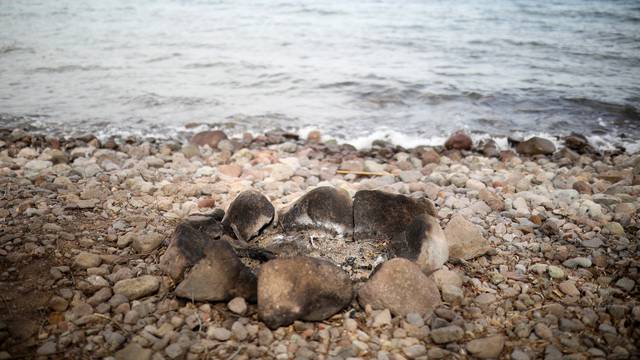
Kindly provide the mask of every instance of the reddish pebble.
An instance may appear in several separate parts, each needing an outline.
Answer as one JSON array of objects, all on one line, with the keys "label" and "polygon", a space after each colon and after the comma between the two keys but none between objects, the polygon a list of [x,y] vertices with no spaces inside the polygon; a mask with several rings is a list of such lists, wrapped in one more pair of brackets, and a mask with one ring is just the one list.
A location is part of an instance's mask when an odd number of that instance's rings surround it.
[{"label": "reddish pebble", "polygon": [[215,199],[211,197],[206,197],[208,198],[203,198],[199,200],[197,204],[198,208],[211,208],[215,206]]}]

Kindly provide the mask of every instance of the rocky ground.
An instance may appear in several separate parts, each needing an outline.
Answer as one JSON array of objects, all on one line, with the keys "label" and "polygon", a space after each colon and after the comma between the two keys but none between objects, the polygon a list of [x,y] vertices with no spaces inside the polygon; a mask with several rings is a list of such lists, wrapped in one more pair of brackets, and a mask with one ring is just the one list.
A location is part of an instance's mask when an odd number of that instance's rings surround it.
[{"label": "rocky ground", "polygon": [[[0,130],[0,359],[41,357],[64,358],[175,359],[225,358],[330,359],[356,358],[399,359],[439,358],[582,359],[592,358],[625,359],[640,358],[639,257],[640,155],[622,152],[597,153],[579,136],[569,137],[561,150],[540,139],[518,143],[516,150],[501,151],[492,143],[474,144],[463,134],[454,134],[444,147],[405,149],[380,142],[363,152],[349,146],[320,142],[318,132],[303,140],[282,131],[230,140],[220,132],[205,132],[194,137],[191,144],[132,139],[112,139],[102,142],[93,137],[54,139],[17,130]],[[408,312],[390,296],[385,309],[364,300],[376,290],[374,279],[363,283],[379,260],[374,256],[350,260],[343,254],[354,250],[354,242],[342,241],[338,247],[323,248],[327,242],[308,241],[313,256],[328,256],[353,276],[357,294],[345,308],[323,321],[299,321],[272,330],[259,319],[257,305],[238,296],[225,302],[200,302],[176,297],[174,280],[158,267],[177,224],[193,213],[210,213],[224,209],[244,190],[255,190],[267,196],[279,210],[317,186],[341,187],[352,196],[359,190],[376,189],[429,201],[450,245],[448,262],[431,276],[441,293],[424,313]],[[419,269],[405,275],[409,281],[425,281]],[[405,292],[415,298],[423,291],[418,286]],[[381,277],[390,272],[381,268],[375,275]],[[408,267],[399,260],[385,264]],[[273,225],[264,234],[276,231]]]}]

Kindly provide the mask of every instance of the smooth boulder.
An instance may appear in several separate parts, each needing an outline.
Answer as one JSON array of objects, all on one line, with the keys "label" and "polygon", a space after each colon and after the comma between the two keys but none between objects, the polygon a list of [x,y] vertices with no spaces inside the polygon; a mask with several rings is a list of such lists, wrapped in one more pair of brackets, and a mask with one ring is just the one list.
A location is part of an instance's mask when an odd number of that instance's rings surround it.
[{"label": "smooth boulder", "polygon": [[305,257],[292,257],[272,260],[262,265],[258,275],[258,314],[261,320],[269,327],[273,329],[291,324],[296,320],[315,321],[321,321],[335,314],[349,304],[353,296],[353,286],[348,274],[337,266],[328,261],[317,258]]},{"label": "smooth boulder", "polygon": [[417,262],[425,272],[430,272],[439,268],[447,261],[449,249],[445,235],[435,218],[428,214],[434,212],[433,206],[428,200],[418,201],[408,197],[375,190],[363,190],[356,193],[353,204],[354,212],[354,240],[359,241],[365,241],[369,240],[386,242],[390,257],[402,257]]},{"label": "smooth boulder", "polygon": [[258,235],[262,229],[272,222],[275,214],[275,210],[269,199],[259,192],[252,190],[248,190],[239,194],[231,203],[222,221],[223,228],[226,234],[233,235],[237,239],[245,242]]},{"label": "smooth boulder", "polygon": [[251,301],[255,301],[256,295],[256,278],[252,271],[242,263],[232,247],[225,240],[213,240],[204,250],[204,257],[185,275],[184,279],[177,287],[175,292],[177,296],[195,301],[225,301],[237,297],[242,297]]},{"label": "smooth boulder", "polygon": [[449,150],[470,150],[473,144],[472,140],[464,131],[460,130],[455,132],[446,140],[445,144],[445,148]]},{"label": "smooth boulder", "polygon": [[437,286],[432,276],[428,276],[423,273],[418,265],[406,259],[400,258],[395,258],[385,262],[378,267],[363,286],[358,290],[358,301],[363,308],[368,304],[375,309],[389,309],[395,316],[405,316],[410,313],[424,314],[442,304]]},{"label": "smooth boulder", "polygon": [[280,219],[281,226],[286,231],[311,228],[324,230],[339,234],[350,234],[353,230],[353,215],[352,200],[349,194],[346,190],[327,186],[325,187],[319,187],[308,192],[301,197],[285,210]]},{"label": "smooth boulder", "polygon": [[543,138],[537,137],[533,137],[525,141],[518,143],[516,150],[519,154],[528,155],[549,155],[553,154],[556,150],[555,145],[549,140]]},{"label": "smooth boulder", "polygon": [[205,257],[205,250],[213,241],[221,236],[222,232],[222,226],[215,216],[192,216],[189,220],[177,226],[171,238],[170,243],[167,249],[160,259],[159,268],[176,282],[181,279],[186,269],[194,265],[200,260]]}]

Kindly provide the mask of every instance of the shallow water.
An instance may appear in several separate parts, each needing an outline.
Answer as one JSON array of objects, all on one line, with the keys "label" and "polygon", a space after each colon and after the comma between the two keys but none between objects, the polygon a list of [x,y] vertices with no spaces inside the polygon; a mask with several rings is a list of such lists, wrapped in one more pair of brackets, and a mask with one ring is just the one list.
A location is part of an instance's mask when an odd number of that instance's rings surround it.
[{"label": "shallow water", "polygon": [[577,131],[602,141],[636,143],[640,137],[640,4],[635,1],[558,1],[550,2],[503,0],[456,5],[448,1],[316,1],[312,2],[244,1],[128,1],[78,2],[28,0],[3,3],[0,7],[0,126],[24,125],[61,134],[93,132],[103,135],[131,133],[160,137],[177,136],[187,123],[197,122],[226,127],[230,132],[261,131],[278,127],[304,132],[317,127],[326,135],[363,146],[380,137],[410,145],[436,143],[456,128],[465,128],[472,132],[499,135],[543,133],[557,135]]}]

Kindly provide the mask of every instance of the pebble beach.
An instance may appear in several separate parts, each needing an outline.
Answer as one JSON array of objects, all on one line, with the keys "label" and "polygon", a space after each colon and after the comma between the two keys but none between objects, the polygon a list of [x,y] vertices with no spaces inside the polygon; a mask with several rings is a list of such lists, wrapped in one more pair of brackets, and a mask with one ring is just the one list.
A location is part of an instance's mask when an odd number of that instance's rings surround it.
[{"label": "pebble beach", "polygon": [[[640,154],[619,150],[600,153],[578,134],[559,141],[560,145],[534,139],[503,150],[490,142],[474,143],[463,133],[453,133],[444,146],[405,148],[378,140],[368,150],[322,140],[321,132],[311,131],[307,139],[282,131],[232,138],[217,130],[198,133],[188,142],[132,138],[54,138],[17,129],[3,129],[0,138],[0,359],[27,358],[188,359],[457,359],[473,358],[525,359],[632,359],[640,357],[640,286],[638,239],[640,235]],[[266,248],[279,238],[279,214],[307,192],[320,187],[333,187],[354,196],[360,190],[378,190],[431,204],[429,211],[450,243],[446,263],[431,273],[418,270],[393,291],[408,293],[398,305],[392,295],[383,308],[364,301],[364,286],[391,259],[371,246],[340,235],[324,233],[305,241],[305,255],[324,258],[351,278],[354,294],[338,312],[318,321],[297,320],[276,328],[265,325],[255,300],[230,295],[223,301],[195,301],[176,294],[177,282],[160,267],[177,226],[197,214],[223,214],[238,195],[247,190],[259,192],[274,206],[276,215],[249,244]],[[435,297],[426,304],[409,296],[425,282],[433,283]],[[258,276],[258,300],[260,296],[260,260],[242,261]]]}]

